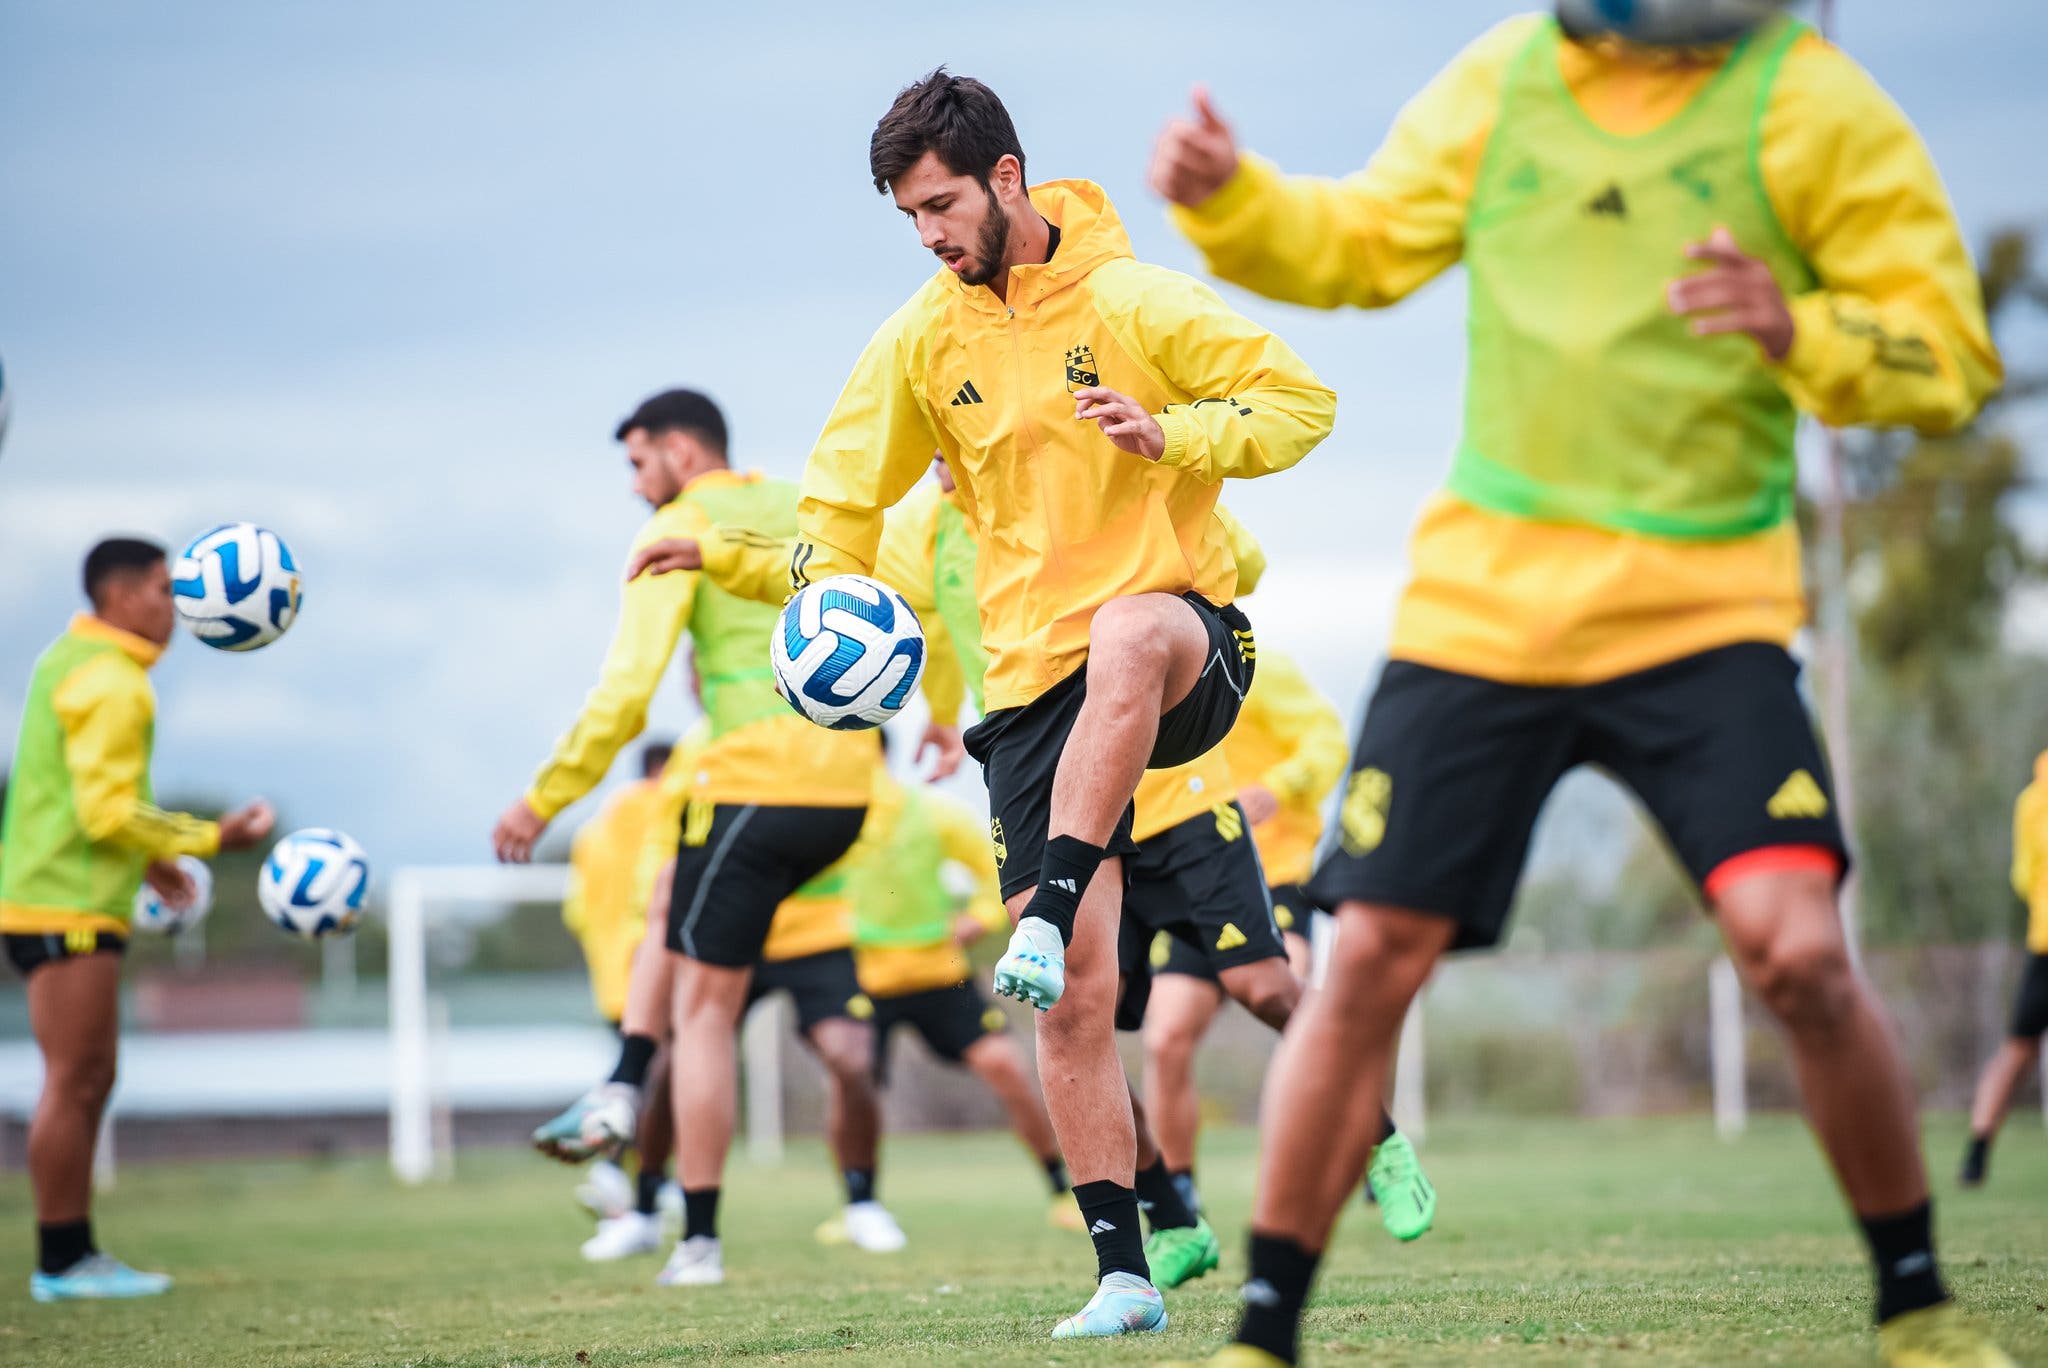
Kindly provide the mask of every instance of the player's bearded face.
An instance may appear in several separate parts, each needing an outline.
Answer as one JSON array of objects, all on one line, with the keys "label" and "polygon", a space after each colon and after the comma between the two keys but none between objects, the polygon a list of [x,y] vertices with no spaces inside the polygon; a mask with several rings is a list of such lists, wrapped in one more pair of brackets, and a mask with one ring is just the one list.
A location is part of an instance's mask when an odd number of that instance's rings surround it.
[{"label": "player's bearded face", "polygon": [[975,244],[958,270],[959,278],[965,284],[976,286],[988,285],[1003,268],[1009,242],[1010,223],[992,189],[986,182],[981,182],[981,188],[985,203],[985,214],[974,235]]}]

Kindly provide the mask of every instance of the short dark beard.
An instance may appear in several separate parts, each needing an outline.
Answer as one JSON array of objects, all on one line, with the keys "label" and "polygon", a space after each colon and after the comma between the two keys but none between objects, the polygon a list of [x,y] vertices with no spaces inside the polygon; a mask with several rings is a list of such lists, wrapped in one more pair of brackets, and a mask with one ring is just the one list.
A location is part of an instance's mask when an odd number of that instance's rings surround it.
[{"label": "short dark beard", "polygon": [[989,211],[978,233],[975,252],[972,259],[976,264],[960,272],[959,279],[968,286],[987,286],[1003,270],[1010,236],[1010,224],[988,181],[982,180],[981,185],[987,200]]}]

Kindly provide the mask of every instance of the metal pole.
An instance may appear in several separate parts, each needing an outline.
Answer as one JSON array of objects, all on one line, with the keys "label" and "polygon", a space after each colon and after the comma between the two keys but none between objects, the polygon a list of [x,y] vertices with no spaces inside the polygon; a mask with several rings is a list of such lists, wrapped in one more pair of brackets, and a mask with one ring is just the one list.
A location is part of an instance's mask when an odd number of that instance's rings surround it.
[{"label": "metal pole", "polygon": [[1726,954],[1715,957],[1709,968],[1710,1047],[1713,1105],[1717,1135],[1724,1139],[1733,1139],[1746,1129],[1746,1041],[1743,1018],[1742,989],[1731,959]]},{"label": "metal pole", "polygon": [[1398,1127],[1417,1143],[1425,1138],[1427,1130],[1425,1068],[1424,997],[1426,989],[1415,996],[1407,1013],[1397,1048],[1396,1069],[1392,1095],[1392,1111]]},{"label": "metal pole", "polygon": [[778,994],[765,1000],[749,1013],[742,1027],[741,1052],[743,1069],[748,1158],[757,1165],[775,1165],[783,1159],[784,1124],[783,1093],[780,1063],[785,1011],[784,999]]},{"label": "metal pole", "polygon": [[393,876],[389,909],[387,985],[392,1056],[390,1119],[390,1154],[392,1167],[400,1182],[420,1184],[432,1177],[434,1161],[431,1106],[424,889],[412,871],[402,870]]}]

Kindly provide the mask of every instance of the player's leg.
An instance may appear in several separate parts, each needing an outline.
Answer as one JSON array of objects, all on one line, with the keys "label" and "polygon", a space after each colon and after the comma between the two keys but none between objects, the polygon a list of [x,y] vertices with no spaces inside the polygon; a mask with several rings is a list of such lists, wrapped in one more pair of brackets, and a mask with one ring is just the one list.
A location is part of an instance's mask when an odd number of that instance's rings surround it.
[{"label": "player's leg", "polygon": [[153,1295],[167,1290],[172,1281],[166,1275],[138,1272],[98,1252],[90,1225],[92,1171],[100,1124],[115,1077],[118,1043],[119,943],[107,936],[108,950],[66,948],[65,936],[9,936],[9,955],[25,969],[30,1027],[44,1061],[44,1078],[27,1137],[27,1161],[38,1229],[38,1266],[31,1278],[31,1294],[37,1301]]},{"label": "player's leg", "polygon": [[583,1258],[593,1262],[604,1262],[658,1252],[662,1243],[661,1197],[668,1180],[668,1168],[673,1152],[674,1125],[668,1083],[670,1051],[658,1050],[647,1070],[641,1092],[633,1144],[638,1171],[631,1181],[631,1195],[624,1207],[600,1220],[594,1234],[580,1246]]},{"label": "player's leg", "polygon": [[1964,1186],[1978,1186],[1986,1176],[1989,1150],[2022,1080],[2036,1067],[2040,1054],[2042,1034],[2048,1033],[2048,954],[2030,955],[2017,996],[2011,1032],[1987,1064],[1977,1086],[1971,1113],[1971,1140],[1959,1177]]},{"label": "player's leg", "polygon": [[642,1092],[658,1047],[670,1033],[678,958],[666,944],[676,862],[668,861],[659,872],[648,903],[645,934],[630,966],[627,996],[620,1024],[620,1054],[608,1079],[536,1129],[531,1141],[543,1154],[574,1164],[597,1154],[614,1154],[633,1138],[644,1110]]},{"label": "player's leg", "polygon": [[1144,769],[1184,763],[1211,748],[1227,732],[1250,682],[1253,660],[1249,624],[1235,608],[1218,609],[1190,595],[1142,594],[1112,600],[1097,610],[1090,627],[1090,655],[1076,710],[1060,736],[1036,887],[1026,907],[1012,910],[1019,926],[997,970],[997,991],[1047,1005],[1057,1000],[1064,944],[1072,938],[1078,907],[1102,861],[1120,852],[1121,822]]},{"label": "player's leg", "polygon": [[802,1041],[827,1074],[826,1134],[845,1187],[846,1205],[839,1218],[820,1229],[820,1237],[831,1241],[839,1237],[868,1252],[894,1252],[904,1247],[905,1235],[878,1198],[877,1179],[881,1125],[879,1100],[874,1077],[875,1033],[868,1019],[873,1007],[859,989],[852,953],[840,949],[786,964],[796,977],[791,984]]},{"label": "player's leg", "polygon": [[1262,1022],[1277,1031],[1283,1030],[1302,997],[1302,982],[1294,973],[1283,951],[1256,961],[1237,964],[1219,971],[1219,980],[1224,992]]},{"label": "player's leg", "polygon": [[[1144,1097],[1149,1120],[1168,1169],[1180,1187],[1184,1201],[1199,1210],[1193,1181],[1200,1121],[1200,1098],[1194,1082],[1194,1057],[1224,999],[1222,991],[1200,956],[1169,935],[1167,963],[1157,966],[1142,1032]],[[1175,964],[1175,950],[1191,963]]]},{"label": "player's leg", "polygon": [[1209,1223],[1186,1202],[1181,1187],[1175,1183],[1151,1129],[1146,1111],[1134,1088],[1130,1094],[1136,1141],[1136,1189],[1139,1205],[1152,1229],[1144,1248],[1155,1286],[1167,1291],[1214,1270],[1220,1265],[1221,1245]]}]

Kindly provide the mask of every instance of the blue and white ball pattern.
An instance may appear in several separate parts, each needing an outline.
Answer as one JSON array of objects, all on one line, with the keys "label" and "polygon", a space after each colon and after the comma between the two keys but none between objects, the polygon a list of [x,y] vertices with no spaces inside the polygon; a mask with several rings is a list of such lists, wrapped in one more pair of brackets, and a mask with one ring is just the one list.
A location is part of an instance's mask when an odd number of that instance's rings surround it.
[{"label": "blue and white ball pattern", "polygon": [[900,712],[921,677],[926,643],[921,624],[905,599],[890,587],[863,575],[839,575],[806,586],[785,604],[772,637],[771,659],[778,690],[795,710],[816,724],[836,730],[870,729],[881,725]]},{"label": "blue and white ball pattern", "polygon": [[213,879],[210,865],[195,856],[179,856],[176,863],[194,882],[195,898],[189,907],[181,911],[172,907],[146,882],[139,888],[133,905],[131,925],[139,933],[174,935],[198,925],[210,911],[213,899]]},{"label": "blue and white ball pattern", "polygon": [[213,528],[195,538],[171,568],[176,606],[183,622],[203,643],[221,650],[249,652],[281,637],[294,622],[302,601],[301,575],[291,551],[275,533],[249,523],[228,523]]},{"label": "blue and white ball pattern", "polygon": [[286,835],[273,847],[259,875],[258,896],[264,912],[278,928],[309,940],[352,931],[361,914],[369,884],[369,864],[364,850],[349,836],[331,829],[309,828]]}]

